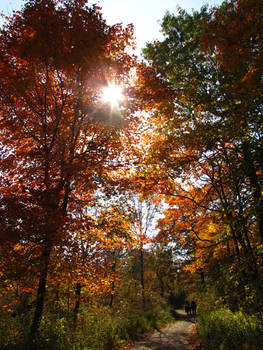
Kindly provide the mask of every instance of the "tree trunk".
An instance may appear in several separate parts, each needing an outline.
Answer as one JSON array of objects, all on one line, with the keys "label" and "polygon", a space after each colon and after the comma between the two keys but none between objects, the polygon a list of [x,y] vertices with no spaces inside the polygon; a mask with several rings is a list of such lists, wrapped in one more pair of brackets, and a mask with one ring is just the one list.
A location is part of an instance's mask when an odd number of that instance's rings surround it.
[{"label": "tree trunk", "polygon": [[257,260],[254,254],[253,249],[251,245],[247,230],[245,227],[244,230],[245,239],[247,243],[249,254],[249,266],[253,273],[255,279],[256,278],[258,277],[258,273]]},{"label": "tree trunk", "polygon": [[115,282],[113,281],[111,285],[111,290],[112,292],[110,298],[109,307],[112,308],[113,304],[114,296]]},{"label": "tree trunk", "polygon": [[77,321],[79,310],[80,302],[81,288],[81,284],[79,283],[77,283],[75,292],[76,296],[76,301],[74,311],[74,328],[75,330],[77,325]]},{"label": "tree trunk", "polygon": [[234,243],[235,250],[237,258],[239,263],[241,262],[240,250],[239,249],[237,238],[234,230],[231,224],[229,224],[229,228],[230,226],[231,233]]},{"label": "tree trunk", "polygon": [[261,194],[261,187],[259,183],[255,167],[253,160],[253,156],[248,142],[243,142],[242,147],[244,159],[244,166],[246,174],[248,177],[250,182],[252,195],[253,196],[255,211],[256,216],[258,225],[259,233],[262,243],[263,241],[263,200]]},{"label": "tree trunk", "polygon": [[[111,309],[113,305],[114,296],[115,286],[115,282],[114,280],[111,284],[111,291],[113,293],[111,293],[109,305]],[[117,261],[117,257],[115,257],[115,260],[113,264],[112,265],[112,272],[115,273],[116,271]]]},{"label": "tree trunk", "polygon": [[161,277],[159,273],[157,276],[159,280],[160,288],[160,295],[163,299],[164,295],[164,290],[165,290],[163,281],[162,276]]},{"label": "tree trunk", "polygon": [[141,248],[140,253],[140,274],[142,294],[142,305],[144,311],[145,309],[145,294],[144,277],[144,255],[143,248]]},{"label": "tree trunk", "polygon": [[59,307],[60,299],[60,284],[58,284],[55,292],[55,311],[59,316],[60,314],[60,305]]},{"label": "tree trunk", "polygon": [[44,303],[46,291],[46,286],[48,270],[50,257],[50,251],[51,249],[47,247],[46,246],[42,255],[43,267],[42,271],[40,275],[38,289],[36,303],[35,311],[33,321],[31,325],[30,336],[30,342],[34,342],[35,339],[39,328],[43,313]]}]

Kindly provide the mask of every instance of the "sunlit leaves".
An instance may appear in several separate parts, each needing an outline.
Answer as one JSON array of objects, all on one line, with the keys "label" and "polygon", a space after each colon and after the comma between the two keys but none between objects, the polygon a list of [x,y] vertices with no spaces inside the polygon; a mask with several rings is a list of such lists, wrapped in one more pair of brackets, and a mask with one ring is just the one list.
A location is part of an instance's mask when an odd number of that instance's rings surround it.
[{"label": "sunlit leaves", "polygon": [[[99,254],[102,242],[98,228],[92,220],[85,220],[84,209],[87,204],[92,207],[96,201],[95,190],[101,190],[109,180],[111,171],[123,163],[119,154],[124,150],[121,141],[121,132],[124,136],[131,123],[136,123],[131,112],[128,117],[124,106],[121,111],[122,115],[116,115],[99,100],[106,81],[117,81],[125,87],[129,79],[129,72],[135,60],[125,50],[132,41],[133,27],[129,26],[124,29],[120,24],[109,27],[103,19],[99,8],[95,6],[88,7],[85,1],[63,1],[43,0],[27,2],[22,10],[9,19],[1,33],[0,46],[1,71],[0,75],[1,137],[1,168],[0,191],[1,213],[1,247],[8,249],[12,258],[12,264],[6,264],[4,275],[15,282],[12,272],[17,272],[27,288],[34,288],[39,281],[41,298],[37,298],[35,315],[37,320],[32,327],[33,335],[40,323],[47,283],[51,285],[59,284],[63,275],[68,283],[70,278],[74,282],[92,286],[107,284],[107,277],[101,278],[105,270],[100,261],[103,254]],[[110,223],[113,227],[108,236],[121,235],[114,218]],[[31,275],[37,277],[32,279],[32,285],[27,285],[27,277]],[[36,248],[32,257],[28,251],[31,246]],[[29,272],[27,265],[29,261],[33,271]],[[94,235],[90,234],[92,226],[95,230]],[[103,242],[106,247],[110,240]]]},{"label": "sunlit leaves", "polygon": [[[257,23],[261,23],[261,3],[246,1],[232,1],[212,10],[203,7],[200,11],[189,14],[182,10],[176,15],[168,14],[163,18],[162,25],[164,39],[147,45],[144,54],[150,65],[147,69],[151,74],[140,74],[140,90],[151,91],[150,99],[152,111],[148,119],[149,131],[145,133],[145,139],[151,146],[145,157],[145,167],[139,175],[144,193],[158,192],[165,200],[168,206],[163,219],[159,220],[160,231],[158,237],[162,241],[172,240],[187,248],[190,255],[193,259],[192,272],[205,267],[217,260],[224,259],[227,255],[253,262],[255,268],[253,248],[259,243],[256,242],[255,221],[258,225],[258,231],[262,233],[262,197],[259,190],[262,186],[261,171],[262,164],[259,155],[262,151],[261,104],[261,88],[258,84],[261,79],[260,63],[255,70],[255,64],[262,51],[258,44],[261,37],[261,29],[257,30]],[[165,84],[169,94],[159,95],[160,88]]]}]

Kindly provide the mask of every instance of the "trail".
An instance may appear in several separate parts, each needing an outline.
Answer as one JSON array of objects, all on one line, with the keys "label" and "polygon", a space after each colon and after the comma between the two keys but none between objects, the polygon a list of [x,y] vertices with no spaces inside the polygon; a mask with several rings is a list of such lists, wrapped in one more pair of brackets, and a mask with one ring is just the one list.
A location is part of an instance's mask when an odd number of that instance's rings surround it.
[{"label": "trail", "polygon": [[149,350],[151,349],[156,350],[187,350],[188,346],[188,337],[190,332],[195,326],[195,322],[193,318],[187,316],[183,310],[177,310],[176,313],[178,316],[178,320],[168,325],[161,329],[157,330],[151,335],[145,339],[136,343],[130,350]]}]

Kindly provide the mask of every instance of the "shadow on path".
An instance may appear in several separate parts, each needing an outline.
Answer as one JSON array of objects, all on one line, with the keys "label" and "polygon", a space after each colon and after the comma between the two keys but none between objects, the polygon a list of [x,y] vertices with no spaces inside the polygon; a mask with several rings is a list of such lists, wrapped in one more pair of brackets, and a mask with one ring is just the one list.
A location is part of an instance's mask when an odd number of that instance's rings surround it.
[{"label": "shadow on path", "polygon": [[184,321],[194,323],[196,322],[196,316],[188,315],[182,310],[174,310],[176,311],[172,311],[172,314],[175,319],[176,320],[180,321]]},{"label": "shadow on path", "polygon": [[187,316],[183,310],[177,310],[175,315],[176,321],[172,323],[161,329],[157,329],[152,335],[145,339],[137,343],[131,350],[146,350],[150,349],[157,350],[187,350],[188,342],[187,338],[188,338],[190,330],[194,327],[195,319],[191,316]]}]

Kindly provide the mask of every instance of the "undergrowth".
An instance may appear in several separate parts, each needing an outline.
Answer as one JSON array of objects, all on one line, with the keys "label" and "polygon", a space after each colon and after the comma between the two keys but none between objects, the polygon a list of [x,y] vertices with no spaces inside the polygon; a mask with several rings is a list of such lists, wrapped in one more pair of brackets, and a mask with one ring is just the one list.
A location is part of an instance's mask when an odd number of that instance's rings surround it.
[{"label": "undergrowth", "polygon": [[228,309],[222,307],[221,309],[207,313],[202,313],[198,318],[198,334],[204,345],[204,350],[262,350],[263,338],[263,326],[257,317],[244,314],[240,311],[236,312],[232,312]]},{"label": "undergrowth", "polygon": [[[40,331],[34,347],[39,350],[107,350],[123,343],[129,339],[134,339],[140,334],[152,328],[160,327],[173,320],[168,308],[164,308],[158,305],[145,312],[133,310],[128,312],[113,312],[109,307],[98,307],[91,310],[84,309],[80,312],[76,328],[74,328],[73,319],[71,315],[67,315],[63,317],[59,317],[55,314],[45,314],[42,321]],[[6,315],[4,320],[2,319],[0,325],[0,349],[9,350],[30,350],[26,336],[28,334],[30,321],[21,317],[14,317]]]}]

